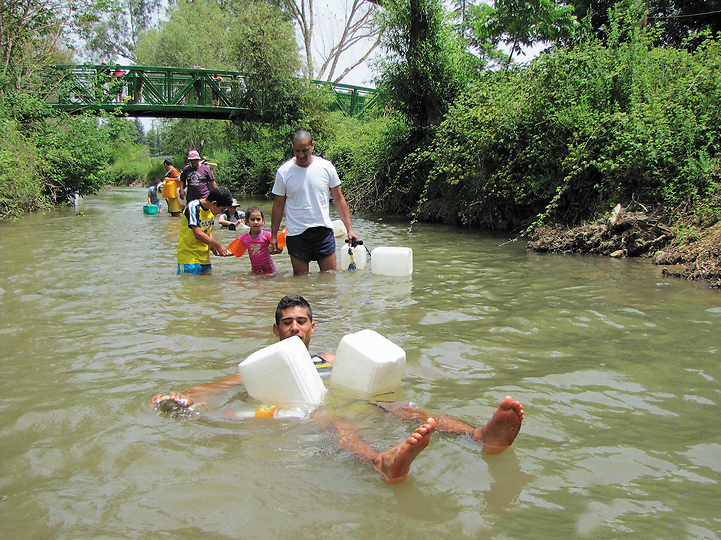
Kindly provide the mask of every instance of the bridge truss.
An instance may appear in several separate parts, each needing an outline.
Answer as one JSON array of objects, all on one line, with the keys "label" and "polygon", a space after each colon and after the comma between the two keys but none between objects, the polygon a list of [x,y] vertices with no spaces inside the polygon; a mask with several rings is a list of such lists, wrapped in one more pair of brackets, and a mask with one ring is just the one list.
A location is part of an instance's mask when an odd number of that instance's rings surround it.
[{"label": "bridge truss", "polygon": [[[264,105],[262,93],[249,92],[241,72],[195,68],[182,68],[83,64],[79,65],[57,65],[52,68],[57,72],[58,89],[48,100],[52,108],[75,114],[102,111],[112,112],[141,117],[226,119],[264,121]],[[334,98],[331,108],[339,110],[346,116],[359,118],[379,100],[379,92],[375,89],[322,81],[312,80],[308,83],[324,88],[333,93]]]}]

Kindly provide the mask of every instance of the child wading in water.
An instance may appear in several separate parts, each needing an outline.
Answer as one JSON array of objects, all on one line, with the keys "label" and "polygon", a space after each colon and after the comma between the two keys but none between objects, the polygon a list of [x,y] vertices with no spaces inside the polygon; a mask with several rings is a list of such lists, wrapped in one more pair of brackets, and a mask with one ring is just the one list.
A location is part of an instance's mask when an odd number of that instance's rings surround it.
[{"label": "child wading in water", "polygon": [[276,272],[276,269],[268,248],[271,235],[270,231],[262,229],[264,222],[264,212],[257,206],[250,206],[247,210],[245,215],[246,223],[250,227],[250,231],[241,236],[239,240],[246,246],[250,260],[253,274],[272,274]]}]

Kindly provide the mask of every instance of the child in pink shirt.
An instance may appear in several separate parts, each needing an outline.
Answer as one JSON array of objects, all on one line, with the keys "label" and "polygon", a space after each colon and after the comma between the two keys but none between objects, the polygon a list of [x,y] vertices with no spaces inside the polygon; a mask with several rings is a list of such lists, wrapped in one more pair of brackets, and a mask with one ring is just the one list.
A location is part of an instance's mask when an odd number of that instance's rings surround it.
[{"label": "child in pink shirt", "polygon": [[269,252],[268,248],[271,235],[270,231],[262,229],[264,222],[264,212],[257,206],[250,206],[247,210],[245,216],[246,223],[250,227],[250,231],[240,237],[240,241],[246,246],[250,260],[253,274],[274,274],[276,270],[273,260]]}]

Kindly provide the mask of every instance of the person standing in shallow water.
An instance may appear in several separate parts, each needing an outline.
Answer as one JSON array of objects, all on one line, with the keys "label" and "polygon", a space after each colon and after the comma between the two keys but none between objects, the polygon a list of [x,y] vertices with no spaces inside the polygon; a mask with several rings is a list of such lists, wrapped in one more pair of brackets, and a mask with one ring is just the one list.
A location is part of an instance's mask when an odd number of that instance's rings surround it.
[{"label": "person standing in shallow water", "polygon": [[[413,405],[387,401],[371,402],[396,417],[421,423],[410,436],[387,451],[378,451],[366,442],[357,431],[346,422],[334,416],[325,416],[316,412],[314,416],[317,425],[333,434],[336,444],[342,449],[352,454],[359,460],[372,466],[390,483],[402,482],[409,473],[412,462],[429,443],[433,432],[437,430],[456,436],[468,436],[479,444],[484,452],[490,454],[499,454],[512,445],[519,432],[524,416],[522,404],[507,395],[499,404],[489,421],[481,427],[476,428],[448,415],[432,416]],[[308,348],[315,328],[311,306],[301,295],[290,295],[282,298],[276,309],[273,332],[281,341],[297,335]],[[148,405],[158,407],[168,400],[182,407],[190,407],[197,400],[203,400],[242,384],[241,375],[235,374],[220,380],[195,387],[183,393],[174,391],[154,395]],[[329,353],[312,356],[319,372],[333,364],[336,355]]]},{"label": "person standing in shallow water", "polygon": [[188,155],[189,164],[183,170],[180,176],[180,180],[182,188],[181,195],[184,190],[187,203],[199,199],[207,197],[211,190],[216,188],[217,186],[213,173],[207,165],[201,164],[201,158],[199,154],[196,150],[191,150]]},{"label": "person standing in shallow water", "polygon": [[321,272],[333,272],[337,270],[336,255],[336,244],[333,225],[329,212],[329,197],[333,197],[333,201],[340,217],[347,230],[349,240],[357,243],[358,237],[352,228],[348,207],[340,188],[340,180],[336,170],[331,162],[313,154],[314,146],[311,134],[303,129],[295,132],[292,141],[294,157],[287,161],[278,168],[272,190],[274,200],[271,216],[271,239],[269,249],[271,254],[276,254],[281,252],[277,245],[277,236],[282,218],[285,212],[287,232],[286,244],[295,275],[303,275],[309,272],[310,261],[317,261]]}]

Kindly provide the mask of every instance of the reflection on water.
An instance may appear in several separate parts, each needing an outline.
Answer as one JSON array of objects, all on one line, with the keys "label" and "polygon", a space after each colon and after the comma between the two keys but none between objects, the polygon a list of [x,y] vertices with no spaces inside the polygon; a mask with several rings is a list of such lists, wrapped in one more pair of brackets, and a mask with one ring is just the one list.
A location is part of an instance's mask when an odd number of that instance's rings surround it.
[{"label": "reflection on water", "polygon": [[[355,216],[354,226],[370,249],[383,245],[408,246],[414,249],[414,275],[410,279],[375,277],[368,270],[293,278],[287,254],[276,256],[277,276],[251,276],[248,258],[214,259],[215,275],[202,278],[174,275],[178,219],[142,215],[143,189],[114,189],[86,199],[82,217],[70,209],[47,211],[1,225],[0,311],[0,388],[1,536],[32,538],[141,538],[179,535],[183,538],[483,538],[628,537],[718,538],[717,485],[721,472],[721,444],[718,415],[720,297],[704,285],[668,279],[647,261],[533,254],[499,236],[435,225],[416,226],[410,234],[404,221],[382,216]],[[479,425],[510,392],[525,406],[526,420],[513,449],[499,456],[483,456],[472,440],[436,434],[403,485],[386,486],[375,473],[335,447],[330,437],[305,421],[236,421],[219,411],[177,421],[148,410],[143,404],[157,391],[185,388],[230,374],[246,355],[275,341],[270,328],[277,299],[287,293],[300,293],[313,303],[317,328],[312,345],[313,352],[333,351],[344,333],[373,328],[407,350],[406,375],[396,397]],[[377,448],[388,448],[415,428],[376,409],[335,397],[326,406],[351,420]],[[216,229],[216,237],[227,244],[236,233]],[[243,407],[242,396],[230,396],[226,408]]]}]

